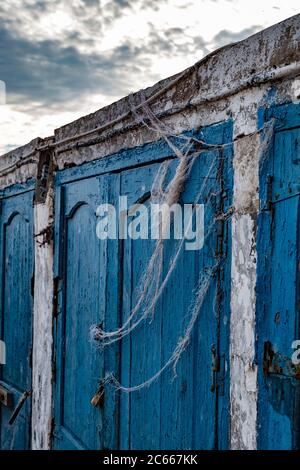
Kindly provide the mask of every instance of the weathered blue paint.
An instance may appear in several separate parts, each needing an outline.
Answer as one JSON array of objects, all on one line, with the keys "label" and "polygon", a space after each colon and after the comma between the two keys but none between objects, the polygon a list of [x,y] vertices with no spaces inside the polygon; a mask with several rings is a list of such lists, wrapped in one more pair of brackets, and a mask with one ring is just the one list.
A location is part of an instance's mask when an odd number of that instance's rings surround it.
[{"label": "weathered blue paint", "polygon": [[[154,142],[145,144],[141,146],[130,149],[125,149],[115,154],[87,163],[58,172],[56,176],[56,185],[66,184],[76,180],[90,177],[101,174],[124,170],[129,168],[136,167],[152,162],[162,161],[169,158],[175,158],[175,154],[164,140],[160,140]],[[202,139],[208,144],[222,144],[224,138],[228,139],[228,130],[224,128],[223,123],[220,123],[201,129],[201,131],[195,130],[183,133],[184,136],[189,137],[196,136],[194,137]],[[170,138],[171,141],[181,149],[184,143],[181,138]]]},{"label": "weathered blue paint", "polygon": [[24,183],[15,184],[4,189],[0,191],[0,196],[1,198],[6,197],[6,198],[27,192],[31,190],[34,190],[35,186],[35,179],[31,179]]},{"label": "weathered blue paint", "polygon": [[[54,410],[55,422],[53,446],[57,449],[76,448],[173,449],[201,448],[205,449],[228,448],[229,430],[229,357],[230,227],[229,221],[216,223],[202,250],[184,252],[158,305],[152,323],[147,322],[119,343],[103,352],[95,348],[89,340],[89,325],[101,323],[106,329],[114,329],[125,319],[136,300],[136,290],[154,247],[154,242],[150,240],[99,241],[96,237],[96,206],[104,202],[118,205],[118,195],[127,195],[129,204],[138,201],[148,193],[162,161],[170,157],[169,180],[174,173],[177,163],[169,148],[162,141],[125,151],[97,162],[61,172],[56,176],[55,257],[55,275],[58,280],[58,305],[55,326],[55,363]],[[213,279],[206,298],[190,345],[178,365],[178,377],[173,381],[170,370],[149,388],[129,395],[115,393],[111,386],[106,386],[104,400],[100,408],[93,408],[90,402],[106,372],[114,372],[124,386],[133,386],[147,379],[167,361],[178,341],[188,320],[187,313],[200,272],[214,265],[221,256],[223,264]],[[205,204],[205,226],[207,231],[216,214],[229,208],[232,197],[232,150],[229,145],[222,151],[207,151],[197,159],[181,199],[181,203],[192,203],[207,174],[214,157],[218,156],[200,201]],[[214,144],[230,143],[232,138],[232,122],[226,122],[195,131],[194,135]],[[174,251],[174,240],[165,243],[164,266],[165,271]],[[213,351],[220,359],[220,370],[212,371]]]},{"label": "weathered blue paint", "polygon": [[258,448],[263,449],[298,449],[300,445],[299,432],[300,382],[293,370],[291,359],[293,351],[292,342],[299,337],[299,299],[300,197],[300,104],[289,104],[271,108],[260,113],[261,119],[260,125],[274,119],[274,135],[270,147],[263,156],[260,174],[260,194],[262,210],[259,217],[258,230],[257,328],[257,356],[259,376],[258,433]]},{"label": "weathered blue paint", "polygon": [[9,188],[1,193],[0,244],[1,248],[0,267],[1,298],[0,307],[1,331],[1,339],[5,341],[7,354],[6,365],[0,367],[0,384],[12,394],[12,401],[11,406],[7,407],[0,405],[0,449],[30,449],[31,423],[31,401],[29,397],[13,425],[7,424],[23,392],[31,390],[31,363],[32,341],[32,296],[33,262],[33,183],[22,185],[17,185]]},{"label": "weathered blue paint", "polygon": [[101,262],[100,246],[95,233],[96,219],[96,208],[99,203],[100,195],[100,183],[97,177],[92,179],[80,181],[63,188],[63,203],[60,208],[62,221],[61,236],[58,241],[62,257],[60,277],[64,280],[59,301],[59,310],[56,322],[56,371],[55,420],[56,426],[54,436],[55,449],[89,448],[99,448],[100,443],[97,428],[100,424],[100,417],[98,409],[93,408],[90,403],[93,396],[97,391],[97,383],[103,372],[103,358],[101,353],[95,350],[89,338],[91,325],[100,321],[101,283],[99,277],[99,269]]}]

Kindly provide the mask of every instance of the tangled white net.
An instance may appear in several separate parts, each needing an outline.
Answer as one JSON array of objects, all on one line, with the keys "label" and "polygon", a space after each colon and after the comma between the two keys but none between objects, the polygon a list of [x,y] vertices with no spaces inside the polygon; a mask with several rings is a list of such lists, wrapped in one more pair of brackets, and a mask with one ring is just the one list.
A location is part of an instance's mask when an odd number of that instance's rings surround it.
[{"label": "tangled white net", "polygon": [[[132,112],[137,122],[145,126],[160,138],[164,140],[178,159],[178,164],[174,175],[167,187],[163,189],[170,161],[165,161],[161,166],[155,178],[151,191],[151,200],[166,205],[170,207],[178,202],[196,159],[209,150],[218,150],[212,159],[206,175],[194,200],[194,204],[199,203],[206,189],[207,183],[220,159],[224,158],[222,151],[227,147],[232,147],[232,142],[218,145],[212,145],[196,138],[183,135],[179,136],[169,127],[157,118],[144,99],[144,105],[138,107],[141,111],[137,112],[132,103]],[[163,280],[162,275],[163,271],[164,235],[166,229],[163,216],[160,227],[160,236],[156,243],[155,248],[145,270],[138,291],[138,300],[121,326],[114,331],[105,331],[98,325],[91,327],[91,336],[103,348],[109,346],[130,334],[144,321],[151,316],[152,320],[158,302],[162,295],[175,269],[185,241],[185,236],[180,240],[168,265]],[[224,259],[219,258],[214,267],[205,269],[200,273],[197,287],[192,294],[192,301],[188,312],[189,320],[183,335],[179,337],[173,352],[163,366],[153,375],[142,383],[127,387],[121,384],[112,372],[108,372],[101,382],[102,386],[109,383],[117,390],[129,393],[143,389],[159,379],[166,369],[173,368],[175,378],[176,376],[176,367],[183,353],[189,344],[193,330],[212,280]],[[204,243],[209,237],[218,221],[225,221],[231,217],[234,212],[234,207],[230,207],[226,213],[216,215],[206,229]],[[269,147],[273,132],[273,123],[269,123],[254,133],[264,131],[262,154],[266,153],[263,149]],[[172,142],[172,137],[182,141],[180,148]],[[218,194],[210,192],[206,202],[209,203],[211,198],[219,195],[221,190]],[[191,214],[186,230],[189,230],[193,220],[193,214]],[[195,151],[193,149],[195,142],[199,148]]]}]

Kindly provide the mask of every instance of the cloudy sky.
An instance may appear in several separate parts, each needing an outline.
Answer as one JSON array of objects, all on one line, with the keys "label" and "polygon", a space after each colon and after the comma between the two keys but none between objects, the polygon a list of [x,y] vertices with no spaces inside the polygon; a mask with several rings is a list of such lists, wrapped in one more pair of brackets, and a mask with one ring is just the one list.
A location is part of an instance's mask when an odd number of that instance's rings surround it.
[{"label": "cloudy sky", "polygon": [[53,134],[53,129],[102,107],[132,92],[150,85],[163,78],[180,71],[196,62],[209,52],[225,44],[239,40],[299,12],[299,0],[113,0],[0,0],[0,78],[6,85],[6,105],[0,104],[0,154],[19,146],[38,136],[43,137]]}]

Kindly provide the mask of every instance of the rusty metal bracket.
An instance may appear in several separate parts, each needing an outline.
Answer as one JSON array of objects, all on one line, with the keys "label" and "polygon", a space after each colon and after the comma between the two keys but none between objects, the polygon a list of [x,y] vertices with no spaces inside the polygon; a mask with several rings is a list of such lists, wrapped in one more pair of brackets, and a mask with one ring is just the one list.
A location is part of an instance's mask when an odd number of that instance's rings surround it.
[{"label": "rusty metal bracket", "polygon": [[294,365],[290,358],[277,352],[275,352],[271,342],[268,341],[264,343],[264,347],[263,368],[265,376],[280,376],[284,378],[289,378],[293,379],[300,380],[300,365]]},{"label": "rusty metal bracket", "polygon": [[41,203],[45,202],[52,179],[53,171],[53,148],[48,148],[48,149],[40,151],[37,171],[37,175],[35,193],[35,204]]},{"label": "rusty metal bracket", "polygon": [[10,407],[12,402],[12,393],[5,388],[1,386],[0,387],[0,404],[1,404],[7,407]]}]

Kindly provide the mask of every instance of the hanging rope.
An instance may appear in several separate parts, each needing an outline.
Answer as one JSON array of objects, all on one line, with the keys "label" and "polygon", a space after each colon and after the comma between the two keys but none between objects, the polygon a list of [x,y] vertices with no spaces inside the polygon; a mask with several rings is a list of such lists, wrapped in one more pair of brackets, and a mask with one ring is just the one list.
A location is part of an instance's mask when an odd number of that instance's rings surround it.
[{"label": "hanging rope", "polygon": [[[209,150],[223,150],[227,147],[231,147],[233,143],[215,145],[209,144],[193,137],[183,136],[176,136],[174,131],[165,124],[160,122],[150,109],[148,103],[138,108],[143,110],[143,115],[132,106],[132,113],[138,122],[156,133],[159,138],[163,138],[179,160],[175,173],[165,191],[163,187],[170,162],[163,162],[154,180],[151,190],[151,200],[165,204],[169,207],[178,202],[183,191],[188,177],[197,158]],[[163,221],[167,219],[163,217],[160,223],[160,236],[143,275],[140,288],[137,292],[139,299],[122,325],[114,331],[104,331],[100,326],[92,326],[91,331],[92,338],[100,343],[100,347],[107,347],[120,340],[130,334],[144,321],[152,314],[152,320],[158,302],[162,295],[175,269],[185,241],[185,236],[180,240],[174,254],[169,263],[166,274],[162,280],[164,237],[166,228]],[[190,319],[183,335],[179,340],[169,359],[155,374],[142,383],[131,387],[126,387],[119,382],[113,373],[107,373],[103,383],[112,385],[115,389],[129,393],[148,387],[160,377],[166,369],[172,367],[175,378],[177,364],[189,343],[194,326],[199,316],[201,308],[212,279],[223,261],[219,259],[217,264],[213,268],[209,268],[200,273],[198,285],[193,294],[193,300],[189,309]],[[194,200],[196,205],[202,197],[207,186],[207,182],[216,166],[218,159],[225,158],[217,154],[212,160],[208,171]],[[217,222],[229,220],[235,210],[233,206],[225,213],[216,215],[211,222],[210,226],[206,229],[204,243],[209,237]],[[269,147],[273,132],[273,123],[271,122],[264,126],[263,130],[264,134],[263,153],[265,149]],[[180,149],[172,142],[171,136],[184,142]],[[195,141],[203,148],[195,152],[191,152]],[[210,202],[211,198],[220,195],[221,191],[209,194],[206,203]],[[186,232],[190,229],[194,214],[190,215]]]},{"label": "hanging rope", "polygon": [[112,373],[107,374],[103,382],[103,385],[110,384],[117,390],[127,393],[131,393],[149,387],[152,383],[156,382],[167,369],[172,368],[176,379],[177,375],[176,367],[183,353],[189,345],[192,332],[198,319],[203,302],[210,285],[211,280],[217,271],[219,264],[216,264],[209,272],[203,273],[201,275],[198,286],[194,294],[194,302],[189,312],[191,318],[185,330],[183,337],[180,338],[172,354],[166,363],[152,376],[144,382],[132,387],[126,387],[122,385]]}]

